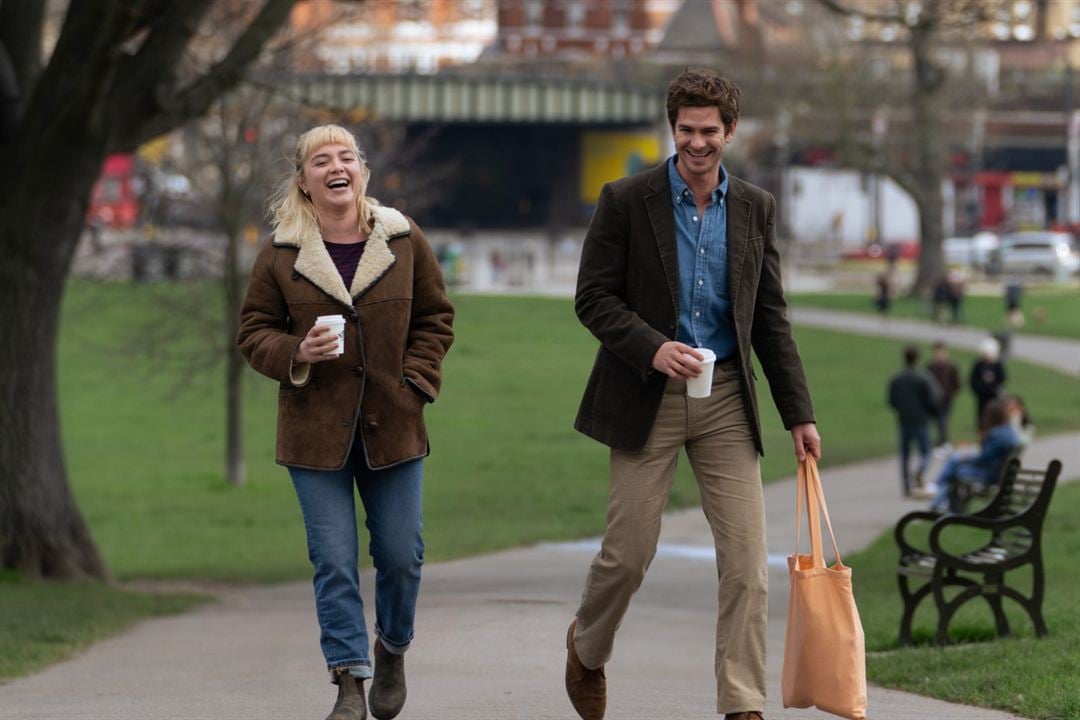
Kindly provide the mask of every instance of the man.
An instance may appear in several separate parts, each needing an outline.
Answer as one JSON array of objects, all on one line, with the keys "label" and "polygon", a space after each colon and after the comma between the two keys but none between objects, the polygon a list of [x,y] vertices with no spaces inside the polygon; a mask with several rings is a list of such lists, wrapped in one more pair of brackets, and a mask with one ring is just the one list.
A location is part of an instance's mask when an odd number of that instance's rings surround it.
[{"label": "man", "polygon": [[919,348],[907,345],[903,353],[905,368],[890,379],[888,390],[888,402],[895,411],[898,419],[901,474],[901,490],[904,497],[910,497],[913,489],[910,473],[910,446],[914,442],[919,449],[920,460],[914,484],[921,487],[930,459],[930,420],[937,417],[941,401],[941,391],[936,381],[929,373],[918,368]]},{"label": "man", "polygon": [[[767,582],[764,507],[758,460],[762,447],[750,353],[754,348],[785,426],[791,431],[797,458],[820,457],[820,444],[805,376],[787,318],[776,238],[775,201],[769,193],[728,174],[721,159],[736,130],[740,95],[739,87],[709,70],[688,70],[670,82],[666,108],[677,154],[657,168],[604,185],[584,243],[576,297],[576,314],[601,344],[574,427],[611,448],[611,491],[602,549],[592,562],[582,601],[569,630],[566,686],[573,706],[584,720],[600,720],[607,705],[604,666],[611,656],[615,633],[656,551],[662,513],[671,488],[679,449],[685,448],[700,486],[703,509],[714,533],[720,584],[716,646],[717,710],[729,720],[761,720],[765,699],[766,586]],[[702,355],[693,348],[708,348],[717,356],[710,397],[700,399],[685,396],[686,379],[699,375]]]},{"label": "man", "polygon": [[941,392],[940,401],[936,418],[938,433],[938,445],[946,452],[950,447],[948,440],[948,422],[954,398],[960,387],[960,379],[958,367],[950,358],[948,348],[944,341],[938,340],[932,345],[932,360],[927,366],[927,370],[936,381]]}]

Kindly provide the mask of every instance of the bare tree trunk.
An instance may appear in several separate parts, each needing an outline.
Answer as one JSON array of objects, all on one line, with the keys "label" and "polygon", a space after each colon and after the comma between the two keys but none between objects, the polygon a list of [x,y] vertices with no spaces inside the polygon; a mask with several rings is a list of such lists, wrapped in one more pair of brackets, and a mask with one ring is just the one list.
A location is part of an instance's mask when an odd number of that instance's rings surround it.
[{"label": "bare tree trunk", "polygon": [[226,359],[226,476],[229,484],[235,486],[245,485],[246,479],[243,436],[243,395],[242,388],[244,361],[234,344],[239,328],[240,305],[242,301],[241,276],[239,261],[240,230],[234,222],[228,226],[224,274],[224,319],[223,323]]},{"label": "bare tree trunk", "polygon": [[[57,341],[64,282],[81,230],[91,188],[104,155],[104,140],[96,145],[86,137],[51,140],[34,151],[35,157],[12,158],[15,170],[5,172],[0,180],[0,251],[5,259],[0,265],[0,307],[4,308],[5,319],[0,325],[0,401],[4,429],[0,437],[0,567],[13,569],[30,578],[108,578],[107,570],[68,487],[57,400]],[[68,145],[80,147],[77,154]]]},{"label": "bare tree trunk", "polygon": [[933,47],[933,37],[938,28],[936,19],[920,23],[911,28],[911,46],[915,67],[912,95],[915,180],[920,188],[914,198],[918,207],[921,245],[917,273],[911,291],[911,295],[924,296],[940,281],[945,271],[943,248],[943,186],[946,175],[946,160],[942,133],[940,92],[944,81],[944,71],[931,55]]}]

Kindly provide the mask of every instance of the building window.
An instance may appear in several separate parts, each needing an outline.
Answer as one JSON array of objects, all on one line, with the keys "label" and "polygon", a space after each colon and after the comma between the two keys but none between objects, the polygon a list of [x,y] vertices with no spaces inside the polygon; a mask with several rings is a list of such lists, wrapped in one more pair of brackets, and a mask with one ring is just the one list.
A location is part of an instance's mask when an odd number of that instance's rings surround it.
[{"label": "building window", "polygon": [[612,8],[612,21],[611,28],[614,35],[619,36],[627,36],[630,32],[630,15],[629,0],[614,0]]},{"label": "building window", "polygon": [[541,27],[543,19],[543,6],[544,4],[542,0],[528,0],[525,4],[525,27],[532,29]]},{"label": "building window", "polygon": [[566,7],[566,11],[565,28],[572,30],[584,30],[585,10],[584,3],[580,0],[568,0]]},{"label": "building window", "polygon": [[417,22],[427,19],[430,12],[430,0],[398,0],[397,4],[398,8],[398,21],[410,21]]}]

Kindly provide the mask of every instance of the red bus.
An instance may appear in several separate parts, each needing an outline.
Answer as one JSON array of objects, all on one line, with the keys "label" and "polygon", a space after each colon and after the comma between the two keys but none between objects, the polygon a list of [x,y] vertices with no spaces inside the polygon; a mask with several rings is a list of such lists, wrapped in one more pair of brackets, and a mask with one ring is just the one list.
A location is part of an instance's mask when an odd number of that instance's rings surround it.
[{"label": "red bus", "polygon": [[109,155],[105,160],[101,174],[93,189],[87,218],[87,222],[102,228],[119,229],[129,229],[135,226],[139,211],[135,174],[135,157],[133,153]]}]

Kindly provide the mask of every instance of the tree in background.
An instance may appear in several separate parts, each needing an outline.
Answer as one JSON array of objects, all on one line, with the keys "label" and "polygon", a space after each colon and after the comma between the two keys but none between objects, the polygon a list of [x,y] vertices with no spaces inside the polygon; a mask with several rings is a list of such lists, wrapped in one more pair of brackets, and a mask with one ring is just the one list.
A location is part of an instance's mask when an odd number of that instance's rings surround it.
[{"label": "tree in background", "polygon": [[0,331],[0,406],[5,430],[0,436],[0,566],[33,578],[107,578],[107,570],[69,489],[58,415],[56,350],[61,302],[65,281],[86,215],[90,193],[106,154],[134,150],[138,145],[204,114],[214,101],[236,84],[287,18],[296,0],[264,0],[247,8],[243,20],[213,26],[221,51],[209,60],[191,57],[190,46],[218,4],[211,0],[165,1],[99,0],[68,5],[54,46],[45,53],[46,0],[0,0],[0,167],[0,301],[7,315]]},{"label": "tree in background", "polygon": [[[977,41],[982,25],[994,19],[1004,5],[1002,0],[870,0],[816,0],[831,12],[857,22],[887,26],[900,34],[911,62],[910,83],[905,102],[892,104],[907,109],[895,114],[901,118],[907,131],[906,142],[895,142],[896,130],[885,130],[885,116],[879,113],[874,118],[872,136],[861,154],[860,166],[888,175],[912,196],[919,213],[920,251],[917,273],[910,293],[925,296],[944,276],[944,203],[942,189],[947,176],[949,147],[948,113],[946,108],[949,73],[942,57],[942,49],[947,44],[957,47]],[[882,88],[885,92],[871,92],[870,97],[888,97],[890,88]],[[848,88],[849,104],[861,95]],[[866,85],[866,76],[850,81]],[[969,104],[966,109],[973,112],[976,108]]]}]

